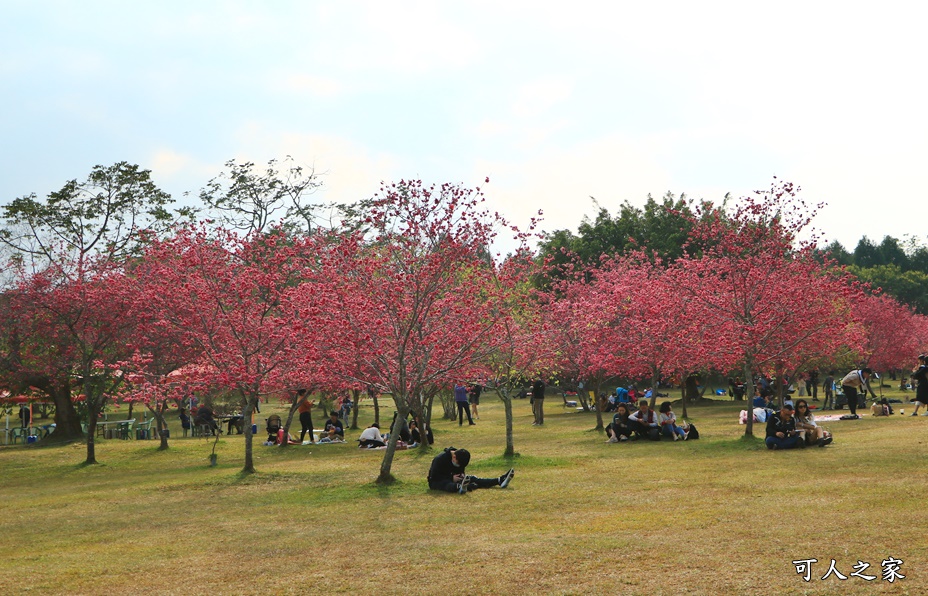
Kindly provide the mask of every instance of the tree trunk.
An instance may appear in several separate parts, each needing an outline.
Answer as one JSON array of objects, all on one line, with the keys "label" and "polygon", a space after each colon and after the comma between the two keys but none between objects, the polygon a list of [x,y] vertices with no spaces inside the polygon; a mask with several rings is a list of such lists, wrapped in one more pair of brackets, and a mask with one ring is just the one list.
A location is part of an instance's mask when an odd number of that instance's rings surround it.
[{"label": "tree trunk", "polygon": [[[285,447],[289,446],[289,431],[293,418],[295,412],[300,406],[302,402],[306,401],[308,397],[308,393],[299,398],[294,400],[289,409],[288,415],[283,430],[284,430],[283,439],[278,446],[281,447]],[[313,438],[311,435],[311,441]]]},{"label": "tree trunk", "polygon": [[508,387],[501,387],[497,385],[496,388],[497,393],[504,405],[506,432],[506,445],[503,456],[507,458],[511,458],[515,455],[514,446],[513,420],[512,401],[512,390]]},{"label": "tree trunk", "polygon": [[752,362],[749,357],[744,364],[745,386],[745,395],[747,402],[747,412],[745,437],[753,437],[753,407],[754,385],[752,366]]},{"label": "tree trunk", "polygon": [[169,448],[168,441],[168,437],[161,431],[167,427],[164,416],[164,409],[166,404],[162,403],[156,408],[152,408],[149,404],[148,408],[152,413],[155,418],[155,431],[160,440],[159,451],[167,450]]},{"label": "tree trunk", "polygon": [[[399,439],[399,432],[391,432],[382,462],[380,472],[376,482],[379,484],[392,484],[396,478],[392,475],[391,471],[397,443]],[[394,400],[397,410],[397,420],[405,419],[408,414],[405,396],[400,395],[399,398],[394,392]],[[427,437],[422,438],[427,442]]]},{"label": "tree trunk", "polygon": [[380,425],[380,409],[379,404],[378,397],[376,392],[372,392],[371,395],[372,400],[374,409],[374,423]]},{"label": "tree trunk", "polygon": [[352,413],[352,418],[350,428],[352,430],[358,430],[358,414],[361,396],[361,391],[358,389],[354,389],[352,392],[354,399],[354,407]]},{"label": "tree trunk", "polygon": [[687,397],[685,388],[681,388],[681,397],[682,409],[681,416],[686,418],[687,414]]},{"label": "tree trunk", "polygon": [[[688,418],[688,408],[687,410],[688,403],[687,394],[685,385],[681,385],[681,418]],[[652,378],[653,394],[657,396],[660,377],[660,372],[655,370],[652,373]],[[671,395],[669,391],[667,395]]]},{"label": "tree trunk", "polygon": [[85,464],[89,465],[98,463],[95,458],[95,439],[97,423],[97,418],[95,414],[90,417],[88,425],[87,444]]},{"label": "tree trunk", "polygon": [[600,395],[602,382],[602,378],[598,376],[594,380],[594,386],[593,403],[595,404],[596,420],[596,427],[593,429],[598,432],[603,432],[605,428],[602,413],[604,406],[603,400],[600,399]]},{"label": "tree trunk", "polygon": [[34,386],[39,388],[51,398],[55,405],[55,429],[48,438],[43,439],[43,443],[56,442],[69,442],[81,439],[83,435],[80,418],[71,399],[71,394],[67,382],[63,382],[60,386],[56,387],[51,381],[46,380],[43,385],[30,383]]},{"label": "tree trunk", "polygon": [[243,424],[245,432],[245,441],[244,464],[242,471],[243,474],[252,474],[256,472],[254,465],[253,454],[253,440],[252,425],[247,422],[251,420],[252,413],[257,402],[257,397],[252,397],[247,400],[246,406],[243,412]]}]

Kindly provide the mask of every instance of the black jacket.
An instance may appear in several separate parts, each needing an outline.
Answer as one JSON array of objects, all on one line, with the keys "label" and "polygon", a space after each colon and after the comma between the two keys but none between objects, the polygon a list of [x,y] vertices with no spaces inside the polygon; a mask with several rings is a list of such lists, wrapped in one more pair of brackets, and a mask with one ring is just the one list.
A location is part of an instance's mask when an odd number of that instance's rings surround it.
[{"label": "black jacket", "polygon": [[429,483],[438,482],[453,481],[454,474],[464,474],[465,467],[455,466],[452,461],[451,452],[455,450],[450,447],[444,449],[440,454],[433,459],[428,476]]},{"label": "black jacket", "polygon": [[768,417],[766,429],[766,437],[775,437],[777,432],[782,432],[786,435],[795,430],[795,419],[791,416],[787,421],[783,421],[778,413]]}]

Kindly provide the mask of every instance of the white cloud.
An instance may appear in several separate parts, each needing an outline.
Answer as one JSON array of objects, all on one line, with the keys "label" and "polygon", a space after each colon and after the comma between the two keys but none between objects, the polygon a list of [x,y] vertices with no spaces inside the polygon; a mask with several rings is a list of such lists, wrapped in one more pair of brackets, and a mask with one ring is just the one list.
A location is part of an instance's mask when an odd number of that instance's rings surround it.
[{"label": "white cloud", "polygon": [[584,215],[595,216],[596,208],[590,197],[594,197],[601,206],[615,212],[623,201],[627,200],[634,205],[643,205],[649,192],[659,198],[669,187],[671,177],[654,158],[631,139],[618,136],[611,136],[587,143],[550,150],[531,160],[477,161],[474,167],[473,179],[481,180],[489,176],[491,183],[485,190],[490,201],[516,225],[524,226],[540,210],[544,212],[542,228],[549,231],[565,228],[575,230]]},{"label": "white cloud", "polygon": [[336,98],[343,92],[344,86],[340,81],[331,78],[314,76],[299,74],[295,74],[283,78],[282,91],[287,92],[303,94],[328,99]]}]

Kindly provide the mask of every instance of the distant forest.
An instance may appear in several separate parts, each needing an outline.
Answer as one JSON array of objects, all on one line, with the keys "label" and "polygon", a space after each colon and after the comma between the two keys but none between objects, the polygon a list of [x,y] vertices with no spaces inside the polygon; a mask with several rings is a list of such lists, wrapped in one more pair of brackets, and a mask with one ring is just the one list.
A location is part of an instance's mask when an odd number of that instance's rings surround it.
[{"label": "distant forest", "polygon": [[[659,201],[650,196],[642,209],[625,202],[614,215],[597,204],[599,209],[594,219],[585,216],[576,233],[563,229],[547,233],[539,248],[541,256],[551,258],[555,263],[565,261],[567,252],[575,254],[585,263],[594,263],[604,254],[624,254],[631,250],[646,249],[667,262],[700,248],[686,245],[693,220],[709,216],[722,216],[718,206],[706,201],[696,202],[683,195],[678,197],[668,193]],[[822,250],[822,255],[829,255],[861,280],[909,305],[919,314],[928,315],[928,249],[920,239],[908,237],[903,241],[888,235],[877,245],[864,236],[851,253],[836,240]]]},{"label": "distant forest", "polygon": [[874,287],[880,287],[886,293],[913,307],[916,312],[924,315],[928,314],[928,248],[915,238],[908,238],[903,242],[887,234],[878,245],[864,236],[851,253],[836,241],[826,247],[824,251],[858,277],[861,281],[868,282]]}]

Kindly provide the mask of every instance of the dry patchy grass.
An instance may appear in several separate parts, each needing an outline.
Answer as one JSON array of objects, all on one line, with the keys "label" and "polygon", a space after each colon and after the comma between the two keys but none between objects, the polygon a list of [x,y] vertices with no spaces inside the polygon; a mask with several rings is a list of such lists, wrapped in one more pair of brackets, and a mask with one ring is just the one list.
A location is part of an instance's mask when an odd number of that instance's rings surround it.
[{"label": "dry patchy grass", "polygon": [[[903,417],[828,423],[837,438],[831,447],[770,453],[760,439],[744,440],[735,403],[723,402],[689,408],[703,438],[694,442],[605,444],[593,428],[594,415],[565,410],[549,398],[545,428],[532,427],[528,401],[516,401],[516,459],[504,460],[502,407],[487,394],[478,425],[470,428],[445,421],[436,423],[437,446],[469,447],[473,454],[472,474],[495,477],[511,465],[518,471],[510,489],[483,490],[463,496],[428,492],[424,478],[435,451],[398,451],[394,466],[397,483],[388,487],[374,485],[383,452],[356,450],[351,444],[273,448],[256,445],[258,475],[240,476],[242,437],[220,438],[218,468],[207,467],[210,445],[204,439],[172,439],[170,451],[159,452],[155,441],[101,441],[98,445],[99,466],[83,466],[83,445],[0,448],[0,510],[4,524],[0,561],[6,584],[17,592],[52,594],[192,593],[295,594],[307,592],[405,594],[769,593],[814,594],[853,593],[924,593],[928,586],[927,549],[918,520],[925,493],[928,420]],[[882,560],[891,556],[903,560],[904,581],[820,580],[832,558],[846,576],[858,560],[869,562],[871,574],[879,575]],[[811,583],[803,582],[790,561],[817,557]],[[371,411],[364,407],[361,419],[370,421]]]}]

